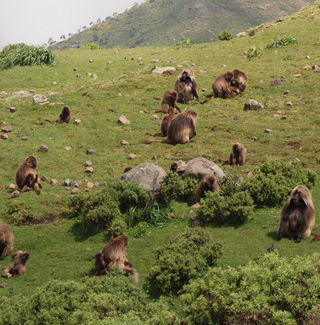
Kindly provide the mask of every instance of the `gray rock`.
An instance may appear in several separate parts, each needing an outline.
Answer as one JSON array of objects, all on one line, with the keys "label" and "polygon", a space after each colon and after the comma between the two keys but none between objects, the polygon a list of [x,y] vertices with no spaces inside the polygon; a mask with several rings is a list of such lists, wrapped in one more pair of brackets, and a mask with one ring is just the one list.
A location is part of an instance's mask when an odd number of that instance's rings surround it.
[{"label": "gray rock", "polygon": [[284,90],[284,94],[291,94],[291,91],[290,90],[286,90],[285,92]]},{"label": "gray rock", "polygon": [[258,110],[264,107],[263,106],[263,105],[257,101],[252,99],[250,99],[245,103],[244,108],[246,110]]},{"label": "gray rock", "polygon": [[179,174],[180,174],[182,178],[191,177],[201,180],[203,176],[207,174],[214,175],[218,178],[221,178],[225,176],[225,175],[221,168],[217,165],[211,161],[202,157],[199,157],[192,160],[187,163],[184,169],[180,169]]},{"label": "gray rock", "polygon": [[50,183],[50,181],[46,176],[42,175],[41,178],[42,181]]},{"label": "gray rock", "polygon": [[121,115],[118,121],[119,123],[124,124],[130,124],[130,121],[123,115]]},{"label": "gray rock", "polygon": [[278,87],[282,86],[282,79],[278,78],[274,79],[271,83],[271,86],[274,87]]},{"label": "gray rock", "polygon": [[20,192],[18,190],[14,190],[16,191],[13,191],[9,197],[9,199],[14,198],[19,196]]},{"label": "gray rock", "polygon": [[152,73],[165,74],[163,73],[167,74],[171,74],[176,71],[176,68],[174,67],[155,67],[152,71]]},{"label": "gray rock", "polygon": [[69,178],[65,179],[65,180],[63,184],[63,186],[71,186],[72,183],[71,182]]},{"label": "gray rock", "polygon": [[116,180],[122,180],[128,182],[132,182],[141,186],[150,191],[154,194],[158,194],[161,188],[161,184],[166,173],[162,168],[151,163],[143,163],[132,168],[132,169],[125,173],[119,178]]},{"label": "gray rock", "polygon": [[38,152],[48,152],[48,146],[47,146],[44,144],[40,146],[38,150]]},{"label": "gray rock", "polygon": [[74,188],[78,188],[80,185],[81,184],[77,181],[73,182],[71,182],[71,184]]},{"label": "gray rock", "polygon": [[91,155],[96,154],[96,151],[91,149],[87,149],[86,152],[87,155]]},{"label": "gray rock", "polygon": [[9,133],[12,132],[12,127],[10,126],[5,125],[1,128],[1,132]]},{"label": "gray rock", "polygon": [[91,167],[93,165],[91,161],[86,161],[85,164],[86,167]]},{"label": "gray rock", "polygon": [[35,95],[33,97],[33,101],[36,105],[37,104],[45,102],[48,102],[48,98],[44,95],[39,94]]},{"label": "gray rock", "polygon": [[6,96],[8,94],[4,91],[1,91],[0,94],[0,96]]},{"label": "gray rock", "polygon": [[93,173],[94,170],[93,167],[86,167],[85,169],[85,173],[89,174]]},{"label": "gray rock", "polygon": [[15,92],[14,91],[13,96],[22,97],[32,97],[32,94],[28,91],[17,91],[19,92]]}]

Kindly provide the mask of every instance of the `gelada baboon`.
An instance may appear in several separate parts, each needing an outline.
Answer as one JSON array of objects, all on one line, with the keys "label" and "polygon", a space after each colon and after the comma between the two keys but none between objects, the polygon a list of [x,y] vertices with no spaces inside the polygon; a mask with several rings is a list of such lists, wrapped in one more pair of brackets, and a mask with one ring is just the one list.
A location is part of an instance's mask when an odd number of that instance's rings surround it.
[{"label": "gelada baboon", "polygon": [[298,243],[304,238],[309,237],[312,229],[315,223],[315,212],[312,200],[311,194],[308,188],[302,185],[299,185],[293,189],[288,200],[282,209],[280,217],[280,226],[278,232],[278,238],[280,241],[282,237],[286,237],[294,240]]},{"label": "gelada baboon", "polygon": [[95,266],[96,272],[95,276],[104,275],[106,274],[106,271],[107,265],[103,257],[103,256],[102,252],[98,252],[95,256]]},{"label": "gelada baboon", "polygon": [[0,225],[0,259],[2,260],[13,250],[14,240],[14,236],[12,232],[7,225]]},{"label": "gelada baboon", "polygon": [[9,271],[10,274],[12,274],[12,276],[19,276],[25,273],[26,269],[26,265],[25,267],[27,261],[30,257],[30,253],[28,251],[22,252],[24,251],[18,250],[12,257],[12,258],[14,262],[12,266]]},{"label": "gelada baboon", "polygon": [[239,143],[234,143],[232,149],[232,153],[230,154],[229,161],[229,165],[238,165],[243,166],[245,162],[246,158],[246,153],[247,151],[243,144]]},{"label": "gelada baboon", "polygon": [[21,191],[22,193],[26,191],[34,190],[37,194],[41,193],[39,189],[40,188],[42,188],[41,184],[36,171],[37,163],[38,165],[37,160],[35,156],[31,155],[30,155],[26,157],[25,161],[21,164],[16,173],[16,182],[18,187]]},{"label": "gelada baboon", "polygon": [[194,96],[199,102],[198,89],[195,79],[195,75],[192,69],[186,69],[182,72],[181,72],[174,86],[174,90],[178,93],[178,96],[177,101],[188,105],[188,101],[194,99]]},{"label": "gelada baboon", "polygon": [[160,111],[165,113],[169,113],[169,109],[172,108],[174,108],[181,112],[180,108],[177,105],[178,93],[175,91],[169,91],[169,90],[165,92],[161,99],[160,107],[161,107]]},{"label": "gelada baboon", "polygon": [[145,144],[149,144],[155,142],[159,142],[173,144],[184,144],[189,142],[192,137],[196,135],[196,122],[199,115],[194,111],[190,109],[179,114],[175,115],[171,122],[168,126],[167,133],[167,139],[163,140],[146,140],[142,142]]},{"label": "gelada baboon", "polygon": [[46,121],[51,122],[58,122],[60,124],[65,123],[63,122],[69,123],[71,118],[71,110],[69,106],[65,105],[60,114],[57,120],[51,120],[47,118],[43,119]]},{"label": "gelada baboon", "polygon": [[184,161],[180,160],[171,164],[170,169],[172,172],[177,173],[179,174],[184,172],[185,171],[186,163]]},{"label": "gelada baboon", "polygon": [[215,98],[224,98],[222,99],[231,98],[235,96],[235,95],[240,93],[240,91],[238,87],[232,85],[234,76],[233,72],[229,71],[221,75],[216,78],[212,85],[213,92]]},{"label": "gelada baboon", "polygon": [[[132,275],[136,284],[138,284],[139,280],[138,278],[138,274],[136,270],[132,268],[132,264],[126,257],[125,251],[129,243],[128,237],[124,236],[125,235],[121,235],[114,239],[112,238],[104,247],[101,252],[104,260],[107,266],[107,270],[109,271],[113,268],[118,268],[124,271],[126,275]],[[127,267],[126,265],[131,266]]]},{"label": "gelada baboon", "polygon": [[217,179],[214,175],[208,174],[202,178],[197,187],[195,194],[197,202],[199,202],[201,198],[204,198],[205,196],[205,192],[211,191],[212,192],[218,192],[219,190],[219,186],[217,180]]},{"label": "gelada baboon", "polygon": [[241,91],[239,92],[243,92],[246,88],[248,83],[248,79],[245,73],[237,69],[234,69],[233,72],[233,77],[231,81],[231,85],[238,88]]},{"label": "gelada baboon", "polygon": [[163,118],[161,122],[161,133],[163,137],[166,137],[167,135],[168,129],[170,124],[175,116],[175,111],[174,107],[170,107],[168,111],[168,115],[167,113]]}]

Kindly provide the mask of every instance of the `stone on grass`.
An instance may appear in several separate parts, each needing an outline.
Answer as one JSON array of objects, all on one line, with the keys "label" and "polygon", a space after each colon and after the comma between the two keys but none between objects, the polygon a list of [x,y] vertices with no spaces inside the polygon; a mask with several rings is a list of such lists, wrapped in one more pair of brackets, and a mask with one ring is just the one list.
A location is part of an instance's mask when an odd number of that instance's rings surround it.
[{"label": "stone on grass", "polygon": [[120,141],[121,145],[127,145],[130,143],[126,142],[128,141],[122,140]]},{"label": "stone on grass", "polygon": [[35,95],[33,97],[33,101],[36,105],[37,104],[45,102],[48,102],[48,98],[44,95],[39,94]]},{"label": "stone on grass", "polygon": [[6,140],[8,139],[8,135],[6,134],[1,134],[1,139]]},{"label": "stone on grass", "polygon": [[130,154],[129,154],[127,158],[127,159],[132,160],[130,159],[135,159],[136,158],[136,154],[132,154],[134,153]]},{"label": "stone on grass", "polygon": [[58,180],[56,179],[52,179],[50,182],[50,184],[54,186],[58,184]]},{"label": "stone on grass", "polygon": [[93,165],[91,161],[86,161],[85,164],[85,166],[90,167]]},{"label": "stone on grass", "polygon": [[11,185],[10,183],[8,188],[12,190],[16,189],[15,188],[15,184],[11,183]]},{"label": "stone on grass", "polygon": [[80,189],[78,188],[74,188],[71,190],[71,194],[74,195],[80,193]]},{"label": "stone on grass", "polygon": [[252,99],[250,99],[245,103],[244,108],[246,110],[258,110],[264,107],[263,106],[263,105],[257,101]]},{"label": "stone on grass", "polygon": [[86,167],[85,169],[85,173],[89,174],[93,173],[94,170],[93,167]]},{"label": "stone on grass", "polygon": [[20,192],[18,190],[14,190],[16,191],[13,191],[9,197],[9,199],[11,199],[19,196]]},{"label": "stone on grass", "polygon": [[28,137],[24,136],[20,138],[22,139],[21,140],[25,141],[28,140]]},{"label": "stone on grass", "polygon": [[9,107],[10,112],[12,113],[16,112],[16,107]]},{"label": "stone on grass", "polygon": [[268,133],[272,133],[272,130],[270,129],[265,129],[265,131],[263,132]]},{"label": "stone on grass", "polygon": [[87,155],[91,155],[96,154],[96,151],[92,149],[87,149],[86,152]]},{"label": "stone on grass", "polygon": [[71,186],[71,182],[69,178],[65,179],[65,180],[63,184],[63,186]]},{"label": "stone on grass", "polygon": [[48,152],[48,146],[44,144],[40,146],[38,150],[38,152]]},{"label": "stone on grass", "polygon": [[92,182],[88,182],[86,185],[86,188],[90,189],[94,188],[94,184]]},{"label": "stone on grass", "polygon": [[18,92],[14,92],[13,95],[13,96],[22,97],[32,97],[32,94],[28,91],[16,91]]},{"label": "stone on grass", "polygon": [[12,127],[10,126],[5,125],[1,128],[1,132],[3,132],[7,133],[12,132]]},{"label": "stone on grass", "polygon": [[174,67],[167,66],[169,67],[154,67],[156,68],[152,69],[152,73],[162,74],[166,73],[164,74],[171,74],[176,71],[176,68]]},{"label": "stone on grass", "polygon": [[81,124],[81,120],[79,119],[75,119],[74,122],[74,124],[79,125]]},{"label": "stone on grass", "polygon": [[118,121],[119,123],[124,124],[130,124],[130,121],[123,115],[121,115]]}]

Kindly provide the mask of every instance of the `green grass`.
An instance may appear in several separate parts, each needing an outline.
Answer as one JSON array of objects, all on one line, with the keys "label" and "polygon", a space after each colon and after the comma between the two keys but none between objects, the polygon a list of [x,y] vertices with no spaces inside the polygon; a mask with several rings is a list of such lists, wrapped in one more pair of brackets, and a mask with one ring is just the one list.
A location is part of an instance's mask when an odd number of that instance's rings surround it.
[{"label": "green grass", "polygon": [[[30,296],[38,286],[45,284],[49,279],[80,279],[92,271],[94,264],[92,256],[103,247],[106,240],[104,232],[84,236],[73,220],[66,219],[69,213],[67,203],[72,189],[61,186],[65,178],[84,182],[80,188],[82,192],[86,181],[102,181],[121,176],[125,167],[145,162],[153,162],[168,171],[172,162],[181,159],[186,161],[201,156],[216,162],[226,171],[241,174],[243,168],[252,169],[269,158],[279,158],[287,162],[299,158],[309,168],[318,172],[320,163],[319,142],[320,74],[301,69],[307,64],[314,65],[320,62],[320,38],[316,32],[320,21],[319,2],[261,33],[257,32],[253,36],[217,43],[198,44],[187,47],[151,47],[147,48],[98,50],[73,50],[55,53],[57,64],[53,67],[20,67],[0,72],[1,88],[9,94],[0,98],[0,119],[13,127],[8,140],[0,140],[0,186],[14,183],[15,172],[28,154],[35,154],[39,162],[38,173],[51,179],[56,178],[60,182],[56,187],[44,182],[41,196],[28,192],[13,200],[20,203],[38,220],[56,217],[56,221],[52,223],[21,227],[10,225],[16,237],[14,252],[19,249],[28,250],[31,254],[26,273],[19,278],[7,280],[8,286],[0,290],[4,294]],[[228,100],[214,99],[203,105],[194,101],[187,105],[179,104],[182,109],[189,107],[198,112],[197,135],[190,144],[172,146],[156,142],[147,146],[140,143],[147,138],[145,132],[159,133],[161,122],[151,120],[150,115],[139,112],[146,109],[152,113],[159,108],[159,102],[153,99],[173,87],[181,68],[173,75],[151,75],[152,59],[160,59],[159,66],[174,66],[193,67],[199,87],[205,89],[200,95],[200,102],[212,94],[211,85],[218,75],[236,68],[245,71],[250,81],[243,96]],[[282,256],[294,256],[319,251],[319,244],[306,239],[299,244],[284,239],[278,243],[276,237],[281,207],[271,209],[256,209],[253,218],[239,228],[227,227],[210,228],[216,239],[223,244],[224,253],[218,261],[219,266],[238,266],[263,253],[273,242]],[[189,206],[173,201],[170,208],[178,219],[162,228],[149,228],[141,238],[133,238],[135,229],[129,230],[130,244],[126,254],[139,272],[142,285],[153,259],[153,249],[163,244],[168,238],[185,230],[189,223]],[[68,104],[72,112],[72,120],[81,118],[82,124],[78,126],[72,123],[60,125],[45,122],[43,118],[56,119],[64,105],[58,104],[51,107],[33,104],[32,99],[12,97],[12,92],[21,90],[33,90],[39,95],[53,90],[50,102]],[[244,167],[221,166],[219,158],[228,159],[234,141],[243,143],[248,149],[247,162]],[[298,45],[274,49],[265,49],[278,35],[293,35],[298,41]],[[7,223],[8,190],[0,190],[0,223]],[[244,103],[249,99],[255,99],[265,106],[259,111],[244,111]],[[254,47],[263,49],[260,56],[250,60],[243,58],[243,51]],[[320,184],[312,190],[316,213],[320,210]],[[90,177],[84,173],[86,160],[92,160],[94,172]],[[286,79],[282,87],[271,87],[271,81],[278,77]],[[120,126],[117,121],[122,113],[131,121],[130,125]],[[43,143],[50,147],[47,153],[36,152]],[[0,263],[0,268],[11,265],[10,257]],[[86,75],[87,71],[98,74],[97,81]],[[97,151],[96,155],[88,156],[85,151],[90,148]],[[127,155],[135,152],[137,159],[128,161]],[[288,118],[272,117],[279,111]],[[137,57],[143,57],[144,65],[138,65]],[[8,112],[11,105],[18,109],[15,113]],[[129,142],[128,147],[120,144],[122,139]],[[20,136],[28,136],[28,141],[21,141]],[[285,90],[291,90],[291,95],[283,95]],[[293,60],[282,60],[290,54]],[[317,220],[314,231],[320,231]],[[292,76],[297,73],[301,73],[300,79]],[[272,130],[271,134],[263,132],[267,128]],[[71,151],[64,150],[68,146],[74,147]],[[180,220],[183,213],[187,220]],[[285,104],[292,101],[292,107]],[[83,75],[77,79],[76,73]],[[236,114],[241,118],[234,120]]]}]

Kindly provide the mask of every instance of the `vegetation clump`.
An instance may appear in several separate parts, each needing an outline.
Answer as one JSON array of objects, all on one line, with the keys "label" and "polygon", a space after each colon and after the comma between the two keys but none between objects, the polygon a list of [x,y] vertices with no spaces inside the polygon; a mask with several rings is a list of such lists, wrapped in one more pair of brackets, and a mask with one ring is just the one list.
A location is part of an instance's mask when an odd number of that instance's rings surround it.
[{"label": "vegetation clump", "polygon": [[298,40],[295,37],[291,36],[286,35],[279,37],[272,41],[266,46],[268,49],[275,48],[286,47],[286,46],[298,44]]},{"label": "vegetation clump", "polygon": [[219,36],[218,35],[219,40],[223,41],[227,41],[233,39],[233,36],[231,32],[226,29],[224,30],[223,30]]},{"label": "vegetation clump", "polygon": [[201,228],[194,228],[172,238],[161,248],[157,249],[155,257],[155,263],[148,273],[147,279],[151,293],[157,295],[162,294],[177,293],[187,283],[192,279],[206,273],[209,267],[214,266],[218,258],[222,253],[222,249],[221,244],[215,242],[213,236],[207,231]]},{"label": "vegetation clump", "polygon": [[194,43],[191,39],[187,38],[183,39],[182,39],[176,43],[176,46],[187,47],[193,45]]},{"label": "vegetation clump", "polygon": [[86,43],[83,47],[84,49],[88,49],[93,50],[104,48],[102,47],[96,43],[94,42],[90,42],[92,43]]},{"label": "vegetation clump", "polygon": [[316,253],[310,257],[300,256],[290,260],[280,257],[276,251],[240,267],[224,269],[220,268],[212,268],[205,277],[194,280],[184,288],[185,293],[181,297],[184,302],[183,306],[187,324],[211,324],[215,323],[250,324],[266,324],[272,319],[273,324],[285,323],[289,324],[303,323],[307,320],[312,321],[319,320],[320,306],[320,298],[317,293],[320,289],[320,255]]},{"label": "vegetation clump", "polygon": [[0,70],[9,69],[15,66],[24,66],[39,65],[43,64],[48,65],[55,65],[55,58],[51,50],[47,49],[43,47],[29,46],[23,43],[18,44],[11,44],[4,47],[0,54]]}]

